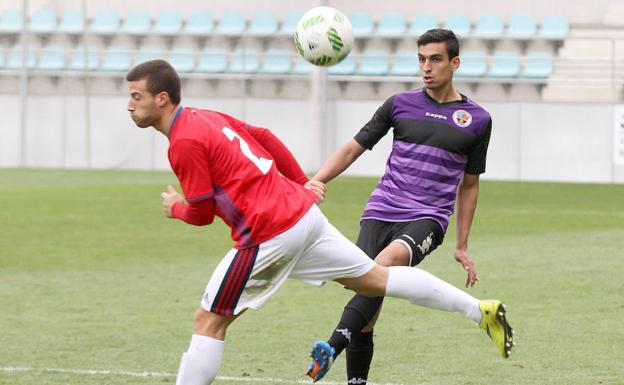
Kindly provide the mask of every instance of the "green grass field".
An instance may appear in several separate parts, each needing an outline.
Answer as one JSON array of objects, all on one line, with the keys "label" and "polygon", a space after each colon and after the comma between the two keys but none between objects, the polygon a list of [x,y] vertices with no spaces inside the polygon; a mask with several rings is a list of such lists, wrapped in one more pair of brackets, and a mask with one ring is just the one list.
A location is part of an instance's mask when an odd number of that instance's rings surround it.
[{"label": "green grass field", "polygon": [[[102,171],[0,170],[0,384],[72,385],[173,384],[181,353],[188,346],[193,314],[213,268],[232,243],[227,228],[220,223],[202,229],[164,218],[160,209],[160,192],[176,179],[169,173]],[[388,299],[376,331],[376,352],[370,380],[377,384],[432,385],[471,384],[624,384],[624,185],[592,185],[494,182],[484,181],[469,247],[480,276],[480,282],[468,292],[480,298],[498,297],[508,304],[510,322],[517,330],[517,347],[509,360],[501,360],[485,335],[472,323],[459,315],[419,308],[400,300]],[[304,377],[309,347],[314,340],[328,337],[351,293],[332,282],[320,289],[291,280],[262,310],[248,312],[230,327],[224,360],[217,385],[311,383]],[[321,206],[330,220],[352,240],[357,236],[359,214],[376,180],[361,178],[343,178],[329,184],[328,200]],[[444,244],[419,266],[460,287],[466,275],[452,257],[455,230],[452,223]],[[334,384],[345,384],[344,360],[341,356],[324,381]]]}]

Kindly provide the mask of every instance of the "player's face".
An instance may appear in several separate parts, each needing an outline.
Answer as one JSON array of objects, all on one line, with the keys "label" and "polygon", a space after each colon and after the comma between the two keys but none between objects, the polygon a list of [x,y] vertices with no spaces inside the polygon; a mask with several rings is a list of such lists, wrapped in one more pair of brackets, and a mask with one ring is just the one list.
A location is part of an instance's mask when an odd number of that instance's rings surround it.
[{"label": "player's face", "polygon": [[147,90],[146,79],[135,81],[128,82],[129,87],[130,99],[127,106],[127,109],[130,113],[132,119],[138,127],[143,128],[153,126],[154,122],[158,119],[159,110],[157,104],[156,97]]},{"label": "player's face", "polygon": [[420,46],[418,52],[419,60],[419,64],[422,74],[424,84],[426,88],[434,90],[446,87],[452,80],[453,73],[459,66],[459,56],[449,60],[445,42],[437,42]]}]

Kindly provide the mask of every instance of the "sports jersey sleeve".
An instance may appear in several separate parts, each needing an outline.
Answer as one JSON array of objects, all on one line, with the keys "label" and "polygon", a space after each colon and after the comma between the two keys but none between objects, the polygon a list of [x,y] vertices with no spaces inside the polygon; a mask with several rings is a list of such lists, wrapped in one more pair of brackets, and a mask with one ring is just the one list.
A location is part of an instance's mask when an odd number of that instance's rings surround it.
[{"label": "sports jersey sleeve", "polygon": [[268,129],[254,126],[225,114],[221,114],[232,128],[238,129],[247,130],[252,137],[270,154],[274,161],[279,172],[287,178],[299,184],[303,185],[309,180],[288,148]]},{"label": "sports jersey sleeve", "polygon": [[201,226],[208,225],[213,222],[215,213],[215,203],[213,199],[208,199],[193,203],[187,203],[179,202],[173,205],[172,210],[172,216],[192,225]]},{"label": "sports jersey sleeve", "polygon": [[490,119],[487,126],[483,133],[477,139],[469,151],[468,158],[465,170],[466,173],[475,175],[484,173],[486,168],[486,157],[490,139],[492,126],[492,120]]},{"label": "sports jersey sleeve", "polygon": [[207,199],[212,198],[214,193],[210,171],[209,164],[204,151],[204,146],[198,141],[191,139],[180,139],[170,148],[170,161],[174,172],[180,182],[185,198],[189,203],[198,202]]},{"label": "sports jersey sleeve", "polygon": [[393,125],[392,111],[394,96],[392,96],[381,106],[378,109],[373,116],[354,137],[355,140],[366,149],[371,150],[388,131]]},{"label": "sports jersey sleeve", "polygon": [[260,145],[267,150],[274,160],[278,171],[287,178],[299,184],[303,185],[309,180],[292,154],[284,144],[268,129],[247,125],[247,129],[250,134]]}]

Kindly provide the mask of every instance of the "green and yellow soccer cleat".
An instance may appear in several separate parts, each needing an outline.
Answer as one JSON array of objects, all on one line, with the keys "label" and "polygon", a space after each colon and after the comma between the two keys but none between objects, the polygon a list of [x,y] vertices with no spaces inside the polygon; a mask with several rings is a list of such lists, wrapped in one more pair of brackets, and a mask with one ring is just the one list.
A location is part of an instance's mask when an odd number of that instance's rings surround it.
[{"label": "green and yellow soccer cleat", "polygon": [[497,300],[493,300],[489,301],[480,301],[480,308],[482,315],[482,319],[479,326],[488,334],[494,344],[498,348],[500,355],[504,358],[508,358],[514,345],[513,338],[514,331],[507,321],[505,314],[507,312],[504,304]]}]

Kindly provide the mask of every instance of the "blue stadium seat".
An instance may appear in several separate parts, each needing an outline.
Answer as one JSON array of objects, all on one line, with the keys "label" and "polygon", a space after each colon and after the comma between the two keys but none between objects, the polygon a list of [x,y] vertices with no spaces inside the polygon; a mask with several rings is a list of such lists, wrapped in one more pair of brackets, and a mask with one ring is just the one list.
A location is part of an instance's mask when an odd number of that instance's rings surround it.
[{"label": "blue stadium seat", "polygon": [[340,63],[335,65],[328,68],[328,74],[333,75],[352,75],[355,73],[357,64],[356,63],[353,53],[344,58]]},{"label": "blue stadium seat", "polygon": [[97,70],[100,62],[99,55],[98,51],[94,47],[90,47],[86,48],[84,46],[80,46],[75,48],[71,54],[67,69],[73,71],[78,71]]},{"label": "blue stadium seat", "polygon": [[498,51],[494,53],[489,71],[488,72],[488,76],[498,78],[510,78],[518,76],[520,69],[518,53],[511,51]]},{"label": "blue stadium seat", "polygon": [[406,23],[405,18],[402,14],[398,13],[384,13],[381,17],[378,27],[376,31],[376,35],[381,37],[388,38],[396,38],[403,37],[405,32],[406,27]]},{"label": "blue stadium seat", "polygon": [[[17,70],[22,68],[23,52],[22,45],[17,44],[11,48],[8,53],[5,65],[5,69],[6,68],[13,70]],[[27,51],[26,63],[26,67],[30,69],[34,68],[36,64],[37,60],[35,51],[32,47]]]},{"label": "blue stadium seat", "polygon": [[132,64],[132,56],[131,51],[128,47],[120,46],[110,46],[106,51],[100,66],[98,69],[102,71],[111,72],[118,72],[127,71],[131,68]]},{"label": "blue stadium seat", "polygon": [[506,35],[507,37],[519,39],[526,38],[533,38],[537,31],[535,18],[531,15],[512,15],[509,24]]},{"label": "blue stadium seat", "polygon": [[91,31],[98,34],[106,35],[110,35],[118,33],[120,24],[118,14],[113,10],[98,10],[95,14],[92,22],[90,28]]},{"label": "blue stadium seat", "polygon": [[449,15],[446,19],[443,25],[443,28],[451,30],[459,37],[468,37],[471,32],[471,23],[470,18],[466,15],[457,14],[453,15]]},{"label": "blue stadium seat", "polygon": [[437,17],[432,14],[416,14],[411,21],[411,25],[409,29],[408,34],[415,37],[419,36],[428,30],[438,28],[438,24]]},{"label": "blue stadium seat", "polygon": [[503,19],[501,16],[485,14],[481,15],[478,21],[473,36],[486,39],[498,39],[503,37],[505,24]]},{"label": "blue stadium seat", "polygon": [[272,74],[285,74],[290,72],[292,68],[292,58],[291,51],[287,49],[271,48],[266,52],[260,71],[261,73]]},{"label": "blue stadium seat", "polygon": [[63,14],[63,16],[58,28],[60,32],[68,34],[79,34],[84,31],[85,25],[84,15],[82,11],[77,9],[66,9]]},{"label": "blue stadium seat", "polygon": [[293,11],[288,13],[287,13],[283,21],[280,29],[279,34],[287,36],[292,36],[295,34],[297,25],[304,13],[299,11]]},{"label": "blue stadium seat", "polygon": [[32,16],[30,21],[29,26],[30,31],[37,33],[51,33],[56,30],[57,24],[57,19],[55,11],[51,9],[42,8],[34,12]]},{"label": "blue stadium seat", "polygon": [[146,45],[142,45],[138,50],[135,57],[134,63],[137,64],[145,62],[150,60],[161,59],[165,57],[163,50],[159,47]]},{"label": "blue stadium seat", "polygon": [[258,71],[259,67],[259,62],[257,50],[254,48],[238,48],[233,52],[232,59],[228,71],[234,73],[254,73]]},{"label": "blue stadium seat", "polygon": [[221,35],[234,36],[242,35],[245,31],[246,27],[246,22],[244,17],[241,13],[235,12],[225,12],[219,20],[216,32]]},{"label": "blue stadium seat", "polygon": [[184,73],[192,72],[195,68],[196,64],[195,55],[194,51],[192,47],[174,47],[171,52],[168,60],[171,65],[175,68],[177,72]]},{"label": "blue stadium seat", "polygon": [[387,74],[389,69],[389,64],[388,53],[384,51],[380,50],[367,50],[362,56],[362,60],[360,66],[357,71],[357,75],[372,76],[382,76]]},{"label": "blue stadium seat", "polygon": [[355,37],[368,37],[372,35],[374,30],[374,22],[372,17],[370,14],[362,12],[354,12],[347,16],[350,21],[352,25],[353,31]]},{"label": "blue stadium seat", "polygon": [[250,35],[257,36],[268,36],[277,33],[278,27],[277,19],[273,13],[269,11],[262,11],[254,14],[250,23],[249,29],[248,31]]},{"label": "blue stadium seat", "polygon": [[460,54],[461,63],[459,69],[454,73],[459,77],[481,77],[485,76],[487,69],[487,63],[486,56],[485,52],[481,51],[466,51]]},{"label": "blue stadium seat", "polygon": [[192,35],[202,35],[206,36],[213,32],[214,28],[214,21],[211,12],[207,11],[196,11],[191,13],[187,20],[185,32]]},{"label": "blue stadium seat", "polygon": [[48,45],[42,49],[38,64],[36,68],[43,71],[57,71],[65,69],[66,64],[65,51],[64,47],[60,45]]},{"label": "blue stadium seat", "polygon": [[419,65],[418,52],[414,51],[401,50],[397,51],[389,73],[389,75],[396,76],[417,76],[421,73]]},{"label": "blue stadium seat", "polygon": [[568,20],[566,16],[545,16],[542,21],[541,27],[538,33],[538,37],[546,39],[556,39],[554,40],[564,39],[568,35],[569,31],[569,25]]},{"label": "blue stadium seat", "polygon": [[162,11],[158,14],[153,27],[153,32],[158,34],[170,36],[171,35],[176,35],[180,33],[182,29],[182,18],[180,12],[176,10],[174,11]]},{"label": "blue stadium seat", "polygon": [[224,48],[215,48],[207,47],[202,51],[198,65],[196,71],[200,72],[209,73],[221,73],[226,71],[228,62],[227,59],[227,50]]},{"label": "blue stadium seat", "polygon": [[302,57],[299,55],[297,55],[297,60],[296,60],[294,68],[292,69],[292,73],[298,75],[307,75],[311,73],[313,68],[314,68],[312,64],[308,62]]},{"label": "blue stadium seat", "polygon": [[122,24],[121,31],[124,33],[135,35],[141,35],[146,34],[150,31],[151,27],[151,20],[149,15],[146,11],[142,11],[130,11],[126,16]]},{"label": "blue stadium seat", "polygon": [[524,63],[523,69],[520,75],[524,78],[537,79],[546,79],[553,73],[554,67],[554,59],[552,54],[548,52],[532,51],[527,53]]},{"label": "blue stadium seat", "polygon": [[22,12],[16,9],[5,9],[0,15],[0,33],[17,33],[21,32],[22,28],[23,21]]}]

